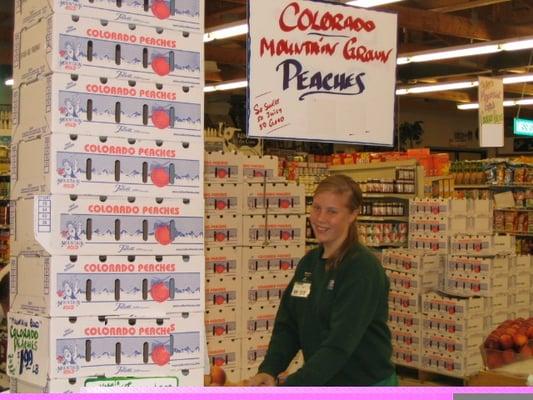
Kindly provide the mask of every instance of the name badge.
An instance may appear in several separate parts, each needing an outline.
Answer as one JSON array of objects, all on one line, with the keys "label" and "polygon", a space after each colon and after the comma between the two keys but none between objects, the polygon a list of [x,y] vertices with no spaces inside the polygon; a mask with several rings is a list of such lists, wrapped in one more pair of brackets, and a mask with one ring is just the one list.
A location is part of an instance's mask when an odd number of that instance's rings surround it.
[{"label": "name badge", "polygon": [[311,289],[311,283],[309,282],[296,282],[293,287],[293,289],[291,293],[291,296],[295,297],[306,298],[309,296]]}]

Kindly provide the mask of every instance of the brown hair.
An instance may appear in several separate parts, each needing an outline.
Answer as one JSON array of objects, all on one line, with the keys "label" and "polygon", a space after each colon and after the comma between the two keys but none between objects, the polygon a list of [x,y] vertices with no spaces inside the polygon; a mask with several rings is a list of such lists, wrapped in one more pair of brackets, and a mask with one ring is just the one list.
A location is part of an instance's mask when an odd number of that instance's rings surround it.
[{"label": "brown hair", "polygon": [[[359,211],[363,198],[361,190],[358,184],[351,178],[345,175],[331,175],[320,182],[315,191],[314,195],[325,192],[330,192],[341,195],[347,195],[347,202],[346,207],[351,211],[349,212]],[[349,228],[347,236],[339,248],[332,257],[328,258],[326,265],[327,270],[336,268],[346,255],[350,247],[359,241],[357,225],[357,220],[354,221]]]}]

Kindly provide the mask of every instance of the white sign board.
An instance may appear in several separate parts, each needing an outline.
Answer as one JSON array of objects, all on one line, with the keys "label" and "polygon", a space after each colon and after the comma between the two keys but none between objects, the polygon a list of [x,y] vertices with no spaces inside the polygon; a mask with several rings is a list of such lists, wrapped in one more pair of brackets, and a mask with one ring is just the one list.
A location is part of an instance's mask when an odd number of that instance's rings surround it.
[{"label": "white sign board", "polygon": [[397,51],[397,15],[357,8],[345,5],[310,1],[273,0],[263,1],[249,1],[248,94],[248,134],[253,137],[389,145],[393,144],[396,61]]},{"label": "white sign board", "polygon": [[504,93],[503,82],[501,78],[479,77],[478,95],[479,99],[479,129],[480,147],[504,147],[504,112],[503,107]]}]

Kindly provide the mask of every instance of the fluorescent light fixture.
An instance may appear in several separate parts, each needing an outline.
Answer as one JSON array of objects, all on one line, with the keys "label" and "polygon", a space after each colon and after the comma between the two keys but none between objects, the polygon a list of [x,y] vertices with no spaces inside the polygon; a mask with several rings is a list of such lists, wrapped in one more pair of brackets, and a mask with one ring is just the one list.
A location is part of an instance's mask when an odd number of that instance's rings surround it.
[{"label": "fluorescent light fixture", "polygon": [[376,6],[399,2],[403,0],[353,0],[355,1],[350,1],[345,4],[363,8],[368,8]]},{"label": "fluorescent light fixture", "polygon": [[501,49],[505,51],[511,51],[527,49],[533,48],[533,38],[528,38],[530,39],[519,40],[500,44]]},{"label": "fluorescent light fixture", "polygon": [[435,92],[451,90],[465,89],[474,87],[478,86],[478,81],[465,81],[463,82],[455,82],[439,84],[425,85],[416,86],[401,88],[396,91],[396,95],[400,95],[413,94]]},{"label": "fluorescent light fixture", "polygon": [[205,86],[204,88],[204,92],[207,93],[211,92],[229,90],[243,88],[247,87],[247,82],[246,80],[243,80],[239,81],[233,81],[222,83],[217,85]]},{"label": "fluorescent light fixture", "polygon": [[221,27],[215,31],[205,33],[203,41],[205,42],[209,42],[214,40],[218,40],[242,35],[248,33],[248,26],[245,22],[244,24],[234,25],[233,26]]},{"label": "fluorescent light fixture", "polygon": [[506,84],[511,84],[522,83],[533,82],[533,74],[518,74],[516,75],[508,76],[503,78],[503,83]]},{"label": "fluorescent light fixture", "polygon": [[[506,107],[510,107],[520,105],[532,105],[533,103],[533,98],[523,98],[525,99],[505,100],[503,102],[503,106]],[[478,109],[479,107],[479,103],[467,103],[465,104],[459,104],[457,105],[457,109],[462,110],[471,110]]]},{"label": "fluorescent light fixture", "polygon": [[5,82],[5,85],[8,86],[13,86],[14,82],[14,81],[11,77],[9,80],[8,78]]}]

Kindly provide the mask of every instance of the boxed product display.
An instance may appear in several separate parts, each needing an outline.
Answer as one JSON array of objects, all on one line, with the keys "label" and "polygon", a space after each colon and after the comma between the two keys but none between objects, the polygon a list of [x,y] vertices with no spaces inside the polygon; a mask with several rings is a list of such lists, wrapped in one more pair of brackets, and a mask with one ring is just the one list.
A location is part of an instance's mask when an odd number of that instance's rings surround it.
[{"label": "boxed product display", "polygon": [[262,305],[255,305],[244,307],[242,313],[243,337],[250,337],[260,335],[264,336],[266,335],[270,336],[274,326],[274,322],[279,304],[264,304]]},{"label": "boxed product display", "polygon": [[177,370],[203,367],[205,350],[201,332],[203,313],[177,314],[158,319],[138,319],[98,317],[64,318],[48,318],[12,313],[8,315],[9,326],[7,371],[10,377],[40,386],[45,386],[48,379],[56,379],[88,377],[97,375],[107,377],[128,376],[168,376]]},{"label": "boxed product display", "polygon": [[439,274],[437,271],[433,272],[427,272],[418,275],[386,269],[385,271],[389,279],[391,290],[402,291],[419,294],[437,288],[439,281]]},{"label": "boxed product display", "polygon": [[211,247],[209,246],[205,248],[205,270],[206,278],[209,279],[216,276],[227,277],[235,277],[240,275],[242,270],[241,257],[241,249],[237,247],[232,247],[228,246],[222,247]]},{"label": "boxed product display", "polygon": [[[103,195],[146,196],[194,195],[203,193],[201,181],[203,177],[202,145],[198,142],[163,141],[153,140],[136,140],[112,137],[104,137],[58,134],[54,133],[37,137],[33,140],[13,143],[11,153],[11,195],[13,199],[39,194],[78,194],[87,195],[97,193]],[[32,159],[32,164],[26,161]]]},{"label": "boxed product display", "polygon": [[96,14],[100,18],[110,21],[114,21],[151,26],[167,27],[189,31],[204,31],[204,2],[200,0],[179,1],[165,0],[147,0],[143,2],[136,0],[122,0],[118,1],[100,0],[34,0],[30,1],[18,1],[15,10],[15,24],[16,30],[35,23],[54,12],[67,13],[78,16],[94,17]]},{"label": "boxed product display", "polygon": [[241,183],[243,180],[243,174],[242,170],[243,156],[235,152],[231,153],[219,152],[206,152],[204,157],[205,163],[204,173],[206,183]]},{"label": "boxed product display", "polygon": [[160,199],[145,197],[135,198],[84,196],[51,195],[53,196],[36,196],[32,199],[19,199],[11,204],[11,254],[47,252],[56,255],[92,255],[96,254],[113,255],[147,255],[151,254],[164,255],[191,255],[203,253],[203,201],[198,198],[172,198]]},{"label": "boxed product display", "polygon": [[448,236],[443,235],[427,234],[409,234],[409,249],[412,250],[426,251],[430,251],[436,254],[448,254],[449,250],[449,241]]},{"label": "boxed product display", "polygon": [[280,274],[264,277],[252,276],[244,277],[242,281],[242,296],[247,305],[270,304],[279,304],[280,300],[292,277],[292,274]]},{"label": "boxed product display", "polygon": [[466,377],[478,372],[479,372],[482,366],[482,362],[480,357],[474,357],[474,355],[478,355],[478,352],[467,354],[459,358],[443,353],[435,353],[430,351],[426,351],[421,355],[420,368],[425,370],[437,372],[446,375],[457,377]]},{"label": "boxed product display", "polygon": [[415,293],[395,290],[391,288],[389,291],[389,296],[388,300],[390,308],[398,309],[404,311],[408,311],[412,313],[420,312],[421,308],[420,303],[420,297],[418,293]]},{"label": "boxed product display", "polygon": [[490,256],[508,254],[513,254],[515,247],[515,239],[509,235],[462,235],[456,235],[450,238],[450,253],[456,255]]},{"label": "boxed product display", "polygon": [[383,267],[387,269],[416,274],[422,274],[426,272],[436,272],[441,271],[444,266],[444,257],[437,254],[407,249],[384,249],[382,253],[382,261]]},{"label": "boxed product display", "polygon": [[205,208],[207,214],[218,214],[222,213],[229,214],[233,214],[240,213],[242,209],[242,185],[235,183],[208,183],[204,185]]},{"label": "boxed product display", "polygon": [[241,284],[240,280],[235,277],[220,277],[216,276],[207,278],[205,287],[206,307],[209,309],[214,308],[231,307],[236,307],[242,299]]},{"label": "boxed product display", "polygon": [[205,311],[205,327],[208,340],[212,337],[220,339],[229,338],[237,338],[241,337],[241,321],[234,307],[219,307],[215,308],[210,308]]},{"label": "boxed product display", "polygon": [[389,326],[404,330],[407,329],[409,330],[420,331],[422,327],[421,322],[422,314],[419,312],[414,312],[393,307],[389,309]]},{"label": "boxed product display", "polygon": [[243,217],[243,245],[247,246],[282,245],[303,244],[305,240],[305,228],[306,218],[302,215],[269,215],[268,217],[264,215],[249,215]]},{"label": "boxed product display", "polygon": [[242,226],[243,217],[239,214],[211,214],[205,216],[205,239],[206,245],[213,247],[214,246],[239,246],[243,243]]},{"label": "boxed product display", "polygon": [[420,365],[420,352],[416,349],[412,349],[400,347],[394,347],[392,354],[392,361],[397,364],[413,368],[418,368]]},{"label": "boxed product display", "polygon": [[140,388],[193,387],[204,386],[204,368],[196,368],[194,369],[177,369],[167,376],[153,377],[98,377],[100,376],[63,379],[57,379],[47,380],[44,386],[29,383],[19,379],[13,378],[10,379],[10,393],[86,393],[118,390],[125,391],[129,390],[138,392]]},{"label": "boxed product display", "polygon": [[462,338],[474,336],[482,335],[484,330],[484,319],[482,315],[469,316],[468,319],[458,319],[454,317],[437,314],[427,314],[422,316],[422,327],[424,334],[431,332],[434,333],[453,336]]},{"label": "boxed product display", "polygon": [[423,349],[438,353],[445,353],[451,356],[458,357],[463,357],[467,354],[474,353],[477,359],[480,357],[479,352],[479,347],[483,341],[483,335],[480,333],[465,337],[459,337],[451,335],[441,334],[437,334],[433,332],[423,332],[421,341]]},{"label": "boxed product display", "polygon": [[270,340],[270,335],[260,336],[262,335],[255,335],[251,337],[244,337],[242,340],[242,347],[241,366],[244,368],[248,368],[257,370],[258,367],[262,362],[266,354]]},{"label": "boxed product display", "polygon": [[197,86],[183,86],[130,81],[55,73],[30,83],[21,85],[13,91],[13,141],[27,140],[48,132],[58,133],[74,131],[78,134],[104,136],[113,136],[143,139],[201,140],[203,133],[203,90]]},{"label": "boxed product display", "polygon": [[397,327],[393,326],[391,329],[391,337],[393,348],[398,348],[398,347],[411,350],[414,352],[419,352],[421,348],[421,335],[420,331],[413,330],[409,329],[401,329]]},{"label": "boxed product display", "polygon": [[199,85],[203,80],[203,37],[198,33],[173,30],[168,28],[160,28],[110,21],[101,20],[101,12],[90,17],[69,15],[54,13],[33,25],[25,27],[15,32],[14,43],[13,78],[17,84],[26,83],[52,73],[65,73],[139,81],[151,81],[188,85]]},{"label": "boxed product display", "polygon": [[239,369],[241,360],[241,339],[213,339],[208,340],[207,348],[210,365],[222,367],[225,369]]},{"label": "boxed product display", "polygon": [[509,278],[507,275],[489,276],[482,274],[467,274],[455,273],[447,271],[444,278],[444,285],[443,290],[446,294],[461,296],[493,296],[507,292],[509,288]]},{"label": "boxed product display", "polygon": [[243,186],[243,214],[305,214],[305,195],[303,186],[293,182],[280,182],[278,183],[245,183]]},{"label": "boxed product display", "polygon": [[242,272],[244,277],[248,277],[277,275],[285,273],[292,275],[300,260],[305,254],[305,250],[304,246],[298,245],[285,246],[279,245],[270,247],[246,246],[242,248]]},{"label": "boxed product display", "polygon": [[108,315],[133,316],[151,316],[174,312],[204,312],[204,257],[199,255],[185,256],[70,256],[50,256],[20,255],[11,259],[10,282],[10,311],[52,317],[74,317]]},{"label": "boxed product display", "polygon": [[278,158],[274,156],[266,156],[244,155],[242,161],[243,180],[249,182],[263,182],[266,180],[271,180],[275,178],[284,179],[279,176],[278,169],[279,169],[278,162]]},{"label": "boxed product display", "polygon": [[434,292],[431,292],[422,294],[422,312],[428,314],[453,315],[457,318],[466,318],[472,315],[476,315],[483,314],[486,308],[486,302],[484,298],[477,298],[473,297],[465,298],[446,296],[440,293]]},{"label": "boxed product display", "polygon": [[473,257],[452,255],[448,255],[446,267],[446,271],[460,274],[469,275],[484,274],[492,276],[507,274],[509,271],[509,257],[497,257],[491,258]]}]

